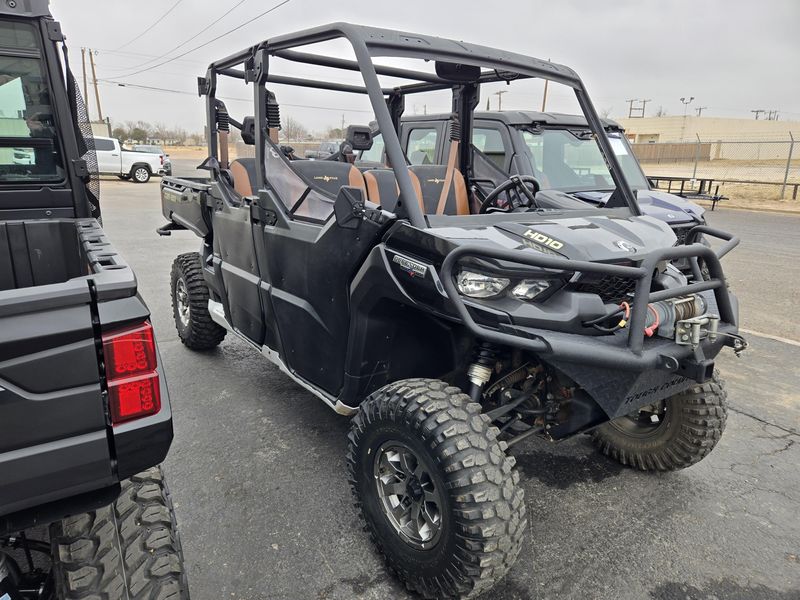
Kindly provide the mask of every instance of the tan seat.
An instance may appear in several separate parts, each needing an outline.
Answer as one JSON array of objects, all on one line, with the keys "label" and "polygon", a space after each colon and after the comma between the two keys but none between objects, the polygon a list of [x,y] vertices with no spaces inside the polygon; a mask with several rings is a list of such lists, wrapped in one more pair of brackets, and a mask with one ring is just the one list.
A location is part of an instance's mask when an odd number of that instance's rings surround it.
[{"label": "tan seat", "polygon": [[235,191],[242,196],[253,196],[258,186],[256,179],[255,158],[240,158],[231,162],[229,170],[233,180],[233,186]]},{"label": "tan seat", "polygon": [[463,176],[457,168],[453,170],[452,183],[448,191],[444,204],[440,206],[442,190],[446,182],[447,169],[446,165],[414,165],[408,167],[423,213],[428,214],[463,215],[470,215],[467,188]]},{"label": "tan seat", "polygon": [[[441,196],[442,188],[445,182],[446,167],[442,165],[419,165],[409,167],[412,185],[416,194],[421,210],[426,214],[436,214]],[[372,169],[363,173],[369,200],[387,210],[394,211],[399,195],[399,188],[393,171],[389,169]],[[466,215],[470,214],[466,184],[462,175],[459,170],[455,169],[451,186],[441,214],[454,215]]]}]

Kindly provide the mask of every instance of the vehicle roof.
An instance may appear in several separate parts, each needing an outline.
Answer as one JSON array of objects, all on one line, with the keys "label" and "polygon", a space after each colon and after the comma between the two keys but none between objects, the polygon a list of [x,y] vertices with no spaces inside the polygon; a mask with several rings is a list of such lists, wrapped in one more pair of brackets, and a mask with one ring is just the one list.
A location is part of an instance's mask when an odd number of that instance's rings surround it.
[{"label": "vehicle roof", "polygon": [[[495,120],[511,126],[526,125],[537,123],[556,127],[560,126],[569,127],[588,127],[587,121],[583,115],[549,112],[525,111],[475,111],[474,120]],[[403,117],[403,121],[437,121],[446,120],[451,117],[451,113],[441,113],[425,115],[408,115]],[[623,129],[618,123],[610,119],[600,119],[604,126],[616,129]]]},{"label": "vehicle roof", "polygon": [[348,39],[359,54],[358,46],[363,43],[372,57],[384,56],[414,58],[478,65],[496,71],[487,71],[496,80],[503,80],[501,76],[505,70],[531,77],[544,77],[573,87],[581,86],[580,78],[570,67],[553,62],[495,48],[427,35],[341,22],[337,22],[267,39],[257,45],[213,63],[212,67],[223,68],[233,65],[250,56],[255,49],[264,45],[270,53],[280,55],[280,51],[340,38]]},{"label": "vehicle roof", "polygon": [[35,17],[50,16],[49,4],[49,0],[17,0],[12,8],[11,3],[7,2],[0,3],[0,15],[5,15],[27,17]]}]

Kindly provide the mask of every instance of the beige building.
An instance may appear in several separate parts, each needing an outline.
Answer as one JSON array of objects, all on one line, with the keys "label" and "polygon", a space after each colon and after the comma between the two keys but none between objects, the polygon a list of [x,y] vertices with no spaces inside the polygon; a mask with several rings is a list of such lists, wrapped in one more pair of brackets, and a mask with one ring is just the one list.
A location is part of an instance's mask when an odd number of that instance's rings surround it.
[{"label": "beige building", "polygon": [[621,118],[615,120],[625,129],[630,141],[634,143],[691,142],[697,141],[697,135],[703,142],[728,141],[790,141],[790,131],[795,139],[800,141],[800,121],[783,121],[712,117],[680,116],[669,116],[667,117]]}]

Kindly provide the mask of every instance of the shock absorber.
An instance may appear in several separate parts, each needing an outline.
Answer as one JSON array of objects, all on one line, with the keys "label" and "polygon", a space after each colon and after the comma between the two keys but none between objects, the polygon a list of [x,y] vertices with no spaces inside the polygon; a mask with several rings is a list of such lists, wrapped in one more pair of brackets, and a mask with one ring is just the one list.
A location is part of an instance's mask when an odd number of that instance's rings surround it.
[{"label": "shock absorber", "polygon": [[474,362],[468,367],[467,374],[470,384],[469,394],[473,402],[480,402],[484,386],[491,378],[497,358],[498,351],[496,345],[486,342],[480,342],[477,349]]}]

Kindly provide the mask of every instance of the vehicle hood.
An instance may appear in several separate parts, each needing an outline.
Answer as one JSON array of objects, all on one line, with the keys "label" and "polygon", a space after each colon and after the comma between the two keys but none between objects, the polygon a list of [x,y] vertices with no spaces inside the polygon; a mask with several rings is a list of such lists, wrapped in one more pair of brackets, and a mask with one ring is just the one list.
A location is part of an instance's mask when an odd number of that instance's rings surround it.
[{"label": "vehicle hood", "polygon": [[[637,190],[637,197],[640,208],[643,214],[654,217],[671,224],[675,224],[703,220],[704,208],[679,196],[656,190]],[[572,195],[582,200],[595,204],[604,204],[610,196],[610,192],[604,191],[583,191],[581,192],[573,192]]]},{"label": "vehicle hood", "polygon": [[506,249],[532,249],[552,255],[578,260],[606,262],[639,261],[652,251],[672,247],[676,241],[675,234],[665,222],[650,216],[632,217],[602,216],[592,216],[548,218],[539,214],[532,214],[530,219],[497,222],[487,227],[458,228],[454,227],[438,228],[427,230],[454,244],[480,244],[489,242]]}]

